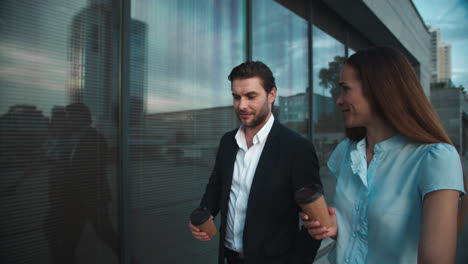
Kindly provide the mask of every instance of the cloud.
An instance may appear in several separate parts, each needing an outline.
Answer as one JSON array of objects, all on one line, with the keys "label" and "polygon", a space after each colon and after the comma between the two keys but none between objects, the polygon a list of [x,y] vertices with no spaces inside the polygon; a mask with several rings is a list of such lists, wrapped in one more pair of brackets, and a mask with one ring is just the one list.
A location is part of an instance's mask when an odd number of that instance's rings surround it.
[{"label": "cloud", "polygon": [[343,46],[344,45],[333,38],[328,36],[322,36],[318,34],[315,34],[313,37],[313,48],[316,49],[336,49]]},{"label": "cloud", "polygon": [[464,6],[461,2],[457,1],[451,2],[452,3],[446,2],[444,2],[443,5],[438,4],[440,8],[438,14],[436,18],[439,20],[443,20],[448,18],[451,19],[466,19],[467,11],[466,6]]},{"label": "cloud", "polygon": [[184,102],[184,101],[179,98],[167,98],[155,95],[148,95],[147,98],[147,109],[148,113],[155,113],[168,112],[186,110],[191,109],[191,102],[187,102],[187,99],[185,103]]},{"label": "cloud", "polygon": [[30,87],[40,87],[51,90],[60,91],[64,91],[66,86],[67,70],[67,64],[65,60],[55,59],[52,53],[39,50],[35,50],[27,49],[19,45],[15,45],[12,43],[0,43],[0,56],[2,63],[0,70],[0,79],[1,79],[10,83]]},{"label": "cloud", "polygon": [[449,42],[457,42],[464,41],[468,40],[468,26],[464,26],[466,27],[460,27],[452,29],[445,29],[443,32],[443,37],[444,41]]},{"label": "cloud", "polygon": [[5,58],[13,60],[18,62],[31,63],[37,63],[49,65],[52,64],[63,64],[62,61],[54,59],[53,58],[55,54],[51,54],[51,51],[41,49],[37,46],[30,46],[29,43],[19,42],[2,41],[0,44],[0,54]]},{"label": "cloud", "polygon": [[453,82],[456,86],[461,85],[467,88],[468,88],[468,68],[453,68],[452,71],[452,80]]},{"label": "cloud", "polygon": [[147,109],[149,113],[181,111],[201,108],[205,108],[230,105],[232,104],[231,94],[229,88],[229,83],[227,82],[224,90],[219,84],[203,82],[205,81],[202,79],[193,79],[167,76],[169,75],[156,77],[153,75],[149,75],[147,99]]},{"label": "cloud", "polygon": [[425,19],[426,23],[436,28],[441,28],[442,39],[448,41],[468,38],[468,1],[461,0],[444,1],[443,3],[439,1],[433,3],[424,1],[424,3],[418,3],[421,13]]},{"label": "cloud", "polygon": [[42,77],[52,71],[48,70],[38,70],[36,71],[22,68],[10,67],[3,67],[0,71],[0,79],[7,81],[15,85],[19,85],[29,87],[40,87],[44,88],[48,90],[63,91],[65,90],[66,86],[64,79],[59,81],[55,78],[49,80]]},{"label": "cloud", "polygon": [[453,68],[452,71],[454,73],[467,73],[468,75],[468,68]]}]

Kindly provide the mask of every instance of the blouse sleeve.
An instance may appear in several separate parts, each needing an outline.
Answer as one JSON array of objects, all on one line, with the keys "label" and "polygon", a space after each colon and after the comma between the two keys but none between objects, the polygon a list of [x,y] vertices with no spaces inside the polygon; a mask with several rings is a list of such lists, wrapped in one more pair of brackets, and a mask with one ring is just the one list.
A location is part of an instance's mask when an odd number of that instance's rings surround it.
[{"label": "blouse sleeve", "polygon": [[465,195],[463,180],[463,175],[460,157],[458,153],[454,147],[448,144],[443,143],[439,143],[433,145],[428,151],[423,159],[421,164],[419,188],[422,199],[428,193],[433,191],[445,189],[455,190],[459,191],[461,196]]},{"label": "blouse sleeve", "polygon": [[327,166],[335,177],[338,177],[340,173],[341,168],[343,165],[346,155],[348,152],[351,141],[348,139],[344,140],[338,144],[332,153],[327,163]]}]

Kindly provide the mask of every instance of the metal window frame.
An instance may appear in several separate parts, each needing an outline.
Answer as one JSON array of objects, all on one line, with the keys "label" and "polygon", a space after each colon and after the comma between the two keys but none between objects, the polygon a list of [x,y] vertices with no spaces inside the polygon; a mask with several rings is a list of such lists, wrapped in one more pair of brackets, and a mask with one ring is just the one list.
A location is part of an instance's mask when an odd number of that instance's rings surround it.
[{"label": "metal window frame", "polygon": [[120,248],[119,263],[130,263],[131,250],[127,243],[129,236],[129,217],[127,213],[129,208],[129,191],[127,187],[129,180],[128,176],[129,168],[128,164],[129,158],[129,151],[128,138],[129,134],[130,94],[129,80],[130,76],[130,66],[129,62],[130,56],[130,40],[129,36],[130,32],[131,10],[131,0],[120,0],[119,7],[120,20],[119,29],[119,90],[120,94],[119,129],[119,168],[118,172],[119,184],[118,188],[119,198],[118,212],[119,218],[118,228],[120,241],[119,242]]}]

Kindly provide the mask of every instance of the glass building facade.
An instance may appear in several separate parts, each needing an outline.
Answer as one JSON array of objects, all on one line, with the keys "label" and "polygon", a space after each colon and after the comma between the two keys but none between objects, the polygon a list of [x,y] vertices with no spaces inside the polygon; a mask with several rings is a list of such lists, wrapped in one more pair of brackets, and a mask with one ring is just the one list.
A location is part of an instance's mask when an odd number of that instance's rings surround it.
[{"label": "glass building facade", "polygon": [[321,163],[321,175],[328,203],[333,204],[334,178],[326,168],[325,163],[337,143],[344,138],[341,116],[335,106],[337,83],[341,63],[350,53],[373,44],[354,30],[350,25],[318,1],[246,0],[114,0],[39,1],[27,0],[2,0],[0,4],[0,170],[1,174],[0,187],[0,263],[216,263],[218,238],[204,244],[193,239],[188,228],[188,215],[199,203],[212,168],[219,140],[224,133],[237,127],[239,123],[233,112],[228,75],[233,67],[247,60],[261,60],[271,68],[277,80],[278,95],[274,108],[275,118],[313,142]]}]

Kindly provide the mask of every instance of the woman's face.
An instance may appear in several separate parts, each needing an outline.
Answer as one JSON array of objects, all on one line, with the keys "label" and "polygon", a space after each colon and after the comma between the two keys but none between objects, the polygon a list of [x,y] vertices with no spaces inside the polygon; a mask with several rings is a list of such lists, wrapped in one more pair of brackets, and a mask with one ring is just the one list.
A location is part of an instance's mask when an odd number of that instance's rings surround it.
[{"label": "woman's face", "polygon": [[362,83],[356,70],[349,65],[345,64],[341,73],[339,83],[341,90],[336,102],[344,116],[346,128],[361,127],[367,127],[373,118],[371,107],[367,99],[363,94]]}]

